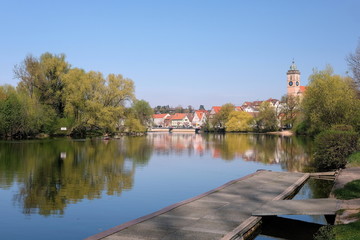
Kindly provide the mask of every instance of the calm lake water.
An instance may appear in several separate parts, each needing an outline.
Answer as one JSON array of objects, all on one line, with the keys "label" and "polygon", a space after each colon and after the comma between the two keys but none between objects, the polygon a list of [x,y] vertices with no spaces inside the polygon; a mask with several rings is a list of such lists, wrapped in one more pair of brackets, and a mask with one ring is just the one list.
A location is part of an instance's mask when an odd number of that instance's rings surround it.
[{"label": "calm lake water", "polygon": [[[309,171],[310,160],[312,151],[312,141],[304,138],[238,134],[214,135],[155,133],[151,133],[144,137],[126,137],[104,141],[100,139],[89,139],[83,140],[61,139],[7,142],[0,142],[0,233],[2,239],[81,239],[158,210],[166,206],[203,193],[234,179],[250,174],[259,169],[266,169],[276,171]],[[319,187],[313,184],[306,190],[316,195]]]}]

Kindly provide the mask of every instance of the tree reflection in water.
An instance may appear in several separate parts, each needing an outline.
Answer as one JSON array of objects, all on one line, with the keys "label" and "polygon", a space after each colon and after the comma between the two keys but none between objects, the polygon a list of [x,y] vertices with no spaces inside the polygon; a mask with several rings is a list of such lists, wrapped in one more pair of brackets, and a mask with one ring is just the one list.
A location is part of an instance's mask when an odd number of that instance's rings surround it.
[{"label": "tree reflection in water", "polygon": [[150,134],[149,137],[153,143],[154,149],[157,154],[163,155],[191,153],[202,155],[206,153],[211,153],[212,157],[216,158],[220,158],[227,161],[231,161],[237,158],[241,158],[245,161],[253,161],[268,164],[279,164],[287,171],[310,171],[312,148],[312,140],[307,138],[295,137],[281,137],[277,136],[260,134],[256,135],[252,134],[208,134],[204,135],[192,134]]},{"label": "tree reflection in water", "polygon": [[120,195],[123,190],[131,189],[133,185],[133,179],[135,171],[137,165],[143,165],[147,163],[152,153],[152,149],[146,138],[125,138],[120,140],[112,141],[91,140],[81,141],[67,141],[69,140],[39,142],[1,143],[0,168],[0,175],[7,175],[0,178],[6,182],[0,182],[1,186],[9,186],[14,182],[19,182],[19,193],[14,197],[22,206],[25,214],[38,213],[42,215],[54,214],[59,215],[63,214],[68,203],[75,203],[84,199],[100,198],[103,190],[109,195]]},{"label": "tree reflection in water", "polygon": [[125,137],[108,141],[97,139],[79,141],[67,139],[12,142],[0,142],[0,188],[8,188],[17,183],[19,190],[14,198],[16,203],[20,204],[25,214],[38,213],[42,215],[63,215],[67,205],[86,199],[100,198],[104,193],[110,195],[120,195],[123,190],[127,190],[133,187],[134,176],[136,168],[146,166],[153,154],[160,155],[175,155],[185,157],[193,155],[208,156],[229,161],[236,159],[259,162],[267,164],[280,164],[283,169],[290,171],[306,171],[311,162],[311,140],[292,137],[283,137],[264,135],[236,134],[216,135],[152,133],[144,137]]}]

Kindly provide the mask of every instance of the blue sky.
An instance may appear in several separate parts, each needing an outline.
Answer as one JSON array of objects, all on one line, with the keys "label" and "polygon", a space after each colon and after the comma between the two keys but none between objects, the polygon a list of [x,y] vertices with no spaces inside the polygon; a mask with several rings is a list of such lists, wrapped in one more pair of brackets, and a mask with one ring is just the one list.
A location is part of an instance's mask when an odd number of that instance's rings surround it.
[{"label": "blue sky", "polygon": [[344,57],[355,50],[360,38],[360,0],[319,0],[315,1],[255,0],[242,1],[220,0],[151,0],[55,1],[0,0],[0,85],[7,84],[16,85],[18,80],[13,78],[13,66],[19,63],[29,54],[39,56],[45,52],[66,54],[67,60],[74,67],[98,71],[106,74],[115,73],[134,80],[137,98],[146,100],[153,106],[159,105],[184,106],[192,105],[197,109],[201,103],[207,108],[230,102],[239,105],[246,101],[261,100],[269,98],[279,98],[286,93],[286,72],[294,59],[301,73],[302,85],[306,85],[313,68],[323,69],[326,64],[331,64],[336,73],[345,75],[348,68]]}]

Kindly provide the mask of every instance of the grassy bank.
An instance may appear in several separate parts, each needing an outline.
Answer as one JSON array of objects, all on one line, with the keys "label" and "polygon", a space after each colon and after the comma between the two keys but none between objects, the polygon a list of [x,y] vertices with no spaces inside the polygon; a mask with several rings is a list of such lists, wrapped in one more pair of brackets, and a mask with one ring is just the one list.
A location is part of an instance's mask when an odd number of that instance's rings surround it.
[{"label": "grassy bank", "polygon": [[356,152],[350,155],[348,159],[348,167],[360,167],[360,151],[359,151],[357,152]]},{"label": "grassy bank", "polygon": [[[342,224],[331,226],[326,226],[322,227],[314,238],[314,240],[356,240],[360,239],[360,220],[346,224]],[[351,200],[350,199],[360,198],[360,179],[348,183],[342,188],[334,191],[334,194],[337,199]],[[352,155],[352,160],[359,161],[360,153],[358,152]],[[360,208],[358,212],[353,214],[348,217],[360,219]]]}]

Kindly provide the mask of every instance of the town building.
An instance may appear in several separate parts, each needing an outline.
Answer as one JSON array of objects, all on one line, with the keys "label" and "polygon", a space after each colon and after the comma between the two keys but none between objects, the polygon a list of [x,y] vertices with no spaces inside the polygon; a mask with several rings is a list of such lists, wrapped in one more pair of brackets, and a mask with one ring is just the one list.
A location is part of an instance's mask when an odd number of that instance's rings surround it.
[{"label": "town building", "polygon": [[189,127],[191,123],[187,115],[188,114],[182,113],[175,113],[175,114],[170,116],[169,122],[169,126],[174,127]]},{"label": "town building", "polygon": [[298,97],[302,98],[305,91],[306,91],[306,87],[305,86],[301,86],[300,75],[300,71],[298,70],[296,65],[294,61],[293,61],[291,65],[289,70],[287,72],[287,95],[290,96]]},{"label": "town building", "polygon": [[171,115],[169,114],[154,114],[152,115],[153,121],[154,126],[159,127],[163,127],[165,124],[165,119]]},{"label": "town building", "polygon": [[207,111],[205,110],[197,110],[196,112],[195,110],[194,116],[192,120],[192,125],[195,127],[200,127],[204,125],[206,123],[207,119]]}]

